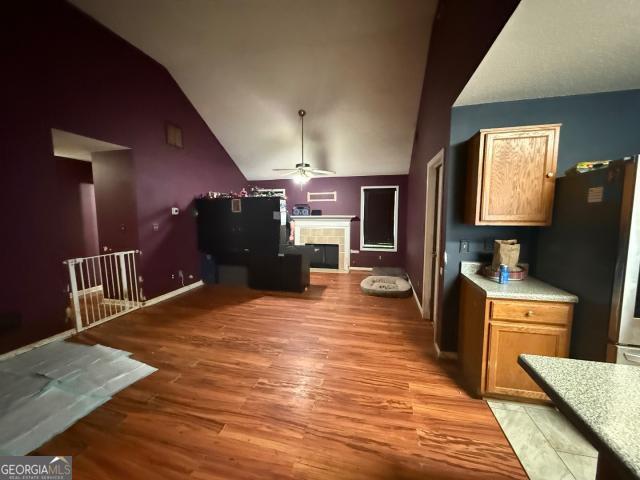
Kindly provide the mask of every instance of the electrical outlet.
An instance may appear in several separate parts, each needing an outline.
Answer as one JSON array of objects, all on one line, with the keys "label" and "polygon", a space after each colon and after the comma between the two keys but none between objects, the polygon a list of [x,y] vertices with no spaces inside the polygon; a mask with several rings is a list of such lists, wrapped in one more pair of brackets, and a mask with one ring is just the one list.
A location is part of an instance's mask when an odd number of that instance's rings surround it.
[{"label": "electrical outlet", "polygon": [[469,241],[465,240],[461,240],[460,242],[459,253],[468,253],[470,252],[470,248]]}]

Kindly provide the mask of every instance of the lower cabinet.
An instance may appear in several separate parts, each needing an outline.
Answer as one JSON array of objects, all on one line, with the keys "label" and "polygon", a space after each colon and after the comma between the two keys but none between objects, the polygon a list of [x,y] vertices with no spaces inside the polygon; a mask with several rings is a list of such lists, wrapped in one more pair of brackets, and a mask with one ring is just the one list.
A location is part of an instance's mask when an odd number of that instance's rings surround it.
[{"label": "lower cabinet", "polygon": [[547,398],[539,387],[519,365],[517,361],[518,356],[523,353],[559,357],[566,357],[568,353],[568,333],[566,328],[513,323],[495,322],[489,322],[489,337],[485,394],[493,393],[509,396],[535,398]]},{"label": "lower cabinet", "polygon": [[518,356],[523,353],[548,356],[565,357],[569,354],[569,347],[573,307],[571,303],[511,300],[502,300],[486,298],[486,293],[467,279],[463,278],[461,295],[459,340],[458,357],[465,382],[472,394],[479,396],[488,396],[539,399],[547,399],[546,395],[517,363]]}]

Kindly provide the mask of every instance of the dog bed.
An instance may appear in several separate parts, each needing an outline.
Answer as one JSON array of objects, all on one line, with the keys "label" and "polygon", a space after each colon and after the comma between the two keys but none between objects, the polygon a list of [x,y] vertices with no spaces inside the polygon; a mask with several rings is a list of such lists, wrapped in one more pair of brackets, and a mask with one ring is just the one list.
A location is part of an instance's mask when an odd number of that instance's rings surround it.
[{"label": "dog bed", "polygon": [[388,276],[374,276],[376,275],[365,278],[361,283],[361,288],[363,292],[369,295],[388,297],[407,297],[411,295],[411,287],[408,281],[400,277]]},{"label": "dog bed", "polygon": [[373,267],[371,275],[376,276],[383,276],[398,277],[402,278],[406,280],[407,278],[407,274],[403,268],[395,267]]}]

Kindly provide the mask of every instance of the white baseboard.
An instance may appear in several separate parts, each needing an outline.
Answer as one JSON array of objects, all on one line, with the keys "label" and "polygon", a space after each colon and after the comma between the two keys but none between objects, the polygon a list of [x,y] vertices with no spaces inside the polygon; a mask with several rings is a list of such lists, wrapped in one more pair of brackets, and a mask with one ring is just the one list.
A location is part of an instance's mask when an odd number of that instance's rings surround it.
[{"label": "white baseboard", "polygon": [[190,284],[175,290],[153,298],[145,301],[142,306],[150,306],[169,299],[176,296],[187,292],[191,290],[199,287],[205,285],[201,279],[200,281]]},{"label": "white baseboard", "polygon": [[70,337],[76,333],[76,329],[72,329],[65,331],[47,338],[39,340],[35,342],[12,351],[0,355],[0,361],[8,359],[20,354],[24,353],[33,349],[47,344],[56,341],[63,340]]},{"label": "white baseboard", "polygon": [[436,353],[436,357],[439,359],[448,360],[457,360],[458,356],[457,352],[445,351],[441,351],[438,344],[434,340],[434,345]]},{"label": "white baseboard", "polygon": [[412,290],[414,299],[419,310],[422,318],[424,318],[424,312],[421,304],[418,298],[415,288],[414,288],[409,275],[407,273],[407,278]]},{"label": "white baseboard", "polygon": [[351,265],[350,270],[361,271],[371,271],[374,269],[371,267],[362,267],[352,266]]}]

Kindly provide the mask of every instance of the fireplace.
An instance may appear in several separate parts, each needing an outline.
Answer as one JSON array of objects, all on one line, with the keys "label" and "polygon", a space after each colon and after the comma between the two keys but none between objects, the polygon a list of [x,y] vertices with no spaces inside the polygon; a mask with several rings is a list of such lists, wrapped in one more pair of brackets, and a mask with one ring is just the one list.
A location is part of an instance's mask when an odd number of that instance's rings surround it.
[{"label": "fireplace", "polygon": [[306,246],[312,247],[311,252],[311,256],[310,267],[316,268],[339,269],[339,244],[333,244],[307,243]]},{"label": "fireplace", "polygon": [[[318,256],[316,260],[325,264],[328,256],[332,267],[316,267],[312,264],[312,271],[316,268],[325,272],[345,273],[349,272],[350,260],[350,225],[353,215],[322,215],[320,216],[293,216],[291,217],[295,224],[295,245],[302,245],[313,244],[317,245],[330,246],[329,253],[325,248],[323,252],[315,252]],[[338,254],[337,269],[333,264],[333,256],[337,247]],[[322,259],[319,257],[320,253],[324,255]]]}]

